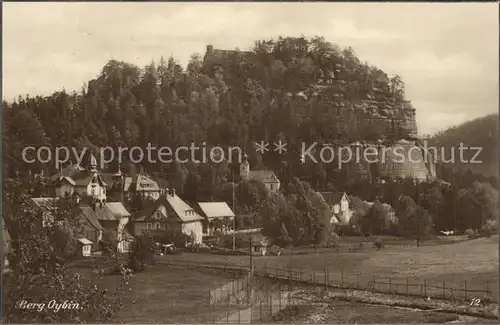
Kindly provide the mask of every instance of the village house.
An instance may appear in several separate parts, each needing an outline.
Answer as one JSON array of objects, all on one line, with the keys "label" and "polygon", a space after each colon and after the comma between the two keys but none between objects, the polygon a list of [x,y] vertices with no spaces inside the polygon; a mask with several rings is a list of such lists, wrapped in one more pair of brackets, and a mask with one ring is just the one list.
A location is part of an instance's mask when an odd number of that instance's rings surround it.
[{"label": "village house", "polygon": [[[86,169],[77,164],[69,165],[51,178],[57,198],[65,197],[70,197],[74,202],[75,207],[83,217],[84,223],[84,238],[93,244],[82,244],[82,249],[94,251],[98,250],[100,241],[111,243],[118,252],[126,252],[130,250],[131,242],[135,239],[126,231],[126,224],[129,222],[130,214],[121,202],[107,202],[107,188],[112,184],[121,183],[123,176],[120,169],[115,174],[102,174],[97,171],[97,161],[93,155],[90,154],[88,168]],[[56,198],[32,198],[32,201],[39,207],[46,205],[47,201],[55,200]],[[50,218],[50,211],[44,210],[44,223]],[[105,183],[104,178],[110,179],[110,183]]]},{"label": "village house", "polygon": [[171,189],[157,199],[152,206],[146,208],[134,214],[134,218],[132,226],[134,235],[139,236],[145,233],[167,234],[170,230],[174,233],[180,233],[192,237],[193,244],[201,244],[202,241],[203,225],[204,218],[198,214],[195,210],[186,203],[176,194],[174,189]]},{"label": "village house", "polygon": [[[102,235],[102,228],[94,213],[92,214],[87,212],[85,207],[82,207],[75,205],[77,216],[79,216],[79,224],[82,228],[75,231],[77,229],[68,229],[76,241],[83,239],[91,242],[85,250],[89,249],[93,251],[97,250],[97,244]],[[60,198],[45,198],[31,198],[30,202],[32,203],[33,208],[41,212],[41,220],[40,227],[46,227],[49,223],[54,222],[54,217],[53,212],[56,207]],[[78,196],[75,192],[72,198],[75,204],[79,204],[79,200]],[[59,226],[64,226],[62,222],[58,222]]]},{"label": "village house", "polygon": [[90,213],[94,213],[102,228],[102,236],[101,241],[116,244],[116,250],[121,253],[124,253],[129,251],[134,238],[125,228],[128,223],[131,215],[123,205],[121,202],[92,202],[85,211]]},{"label": "village house", "polygon": [[247,159],[247,157],[245,154],[243,161],[240,166],[240,176],[242,180],[253,180],[257,181],[262,182],[269,191],[273,192],[277,192],[280,187],[280,182],[276,175],[275,175],[273,171],[269,170],[260,170],[254,171],[250,170],[250,165]]},{"label": "village house", "polygon": [[330,224],[341,224],[348,225],[353,212],[350,208],[350,200],[345,192],[319,192],[332,211],[332,215],[330,220]]},{"label": "village house", "polygon": [[144,197],[154,200],[159,200],[160,196],[165,190],[160,188],[157,182],[150,177],[146,175],[142,174],[138,174],[132,177],[125,177],[124,184],[124,192],[130,195],[136,193],[140,194]]},{"label": "village house", "polygon": [[271,247],[269,239],[260,233],[257,233],[253,234],[249,234],[251,241],[251,254],[254,255],[259,255],[264,256],[269,254],[270,247]]},{"label": "village house", "polygon": [[91,153],[89,160],[89,167],[86,169],[78,165],[71,165],[67,167],[51,177],[52,184],[55,191],[55,196],[58,197],[70,196],[75,192],[81,196],[89,196],[101,201],[106,201],[106,189],[107,185],[97,170],[97,161],[94,155]]},{"label": "village house", "polygon": [[226,202],[199,202],[198,204],[203,216],[206,218],[204,224],[204,234],[209,236],[213,235],[215,231],[220,231],[223,233],[227,233],[235,230],[233,226],[234,222],[235,214],[231,209]]}]

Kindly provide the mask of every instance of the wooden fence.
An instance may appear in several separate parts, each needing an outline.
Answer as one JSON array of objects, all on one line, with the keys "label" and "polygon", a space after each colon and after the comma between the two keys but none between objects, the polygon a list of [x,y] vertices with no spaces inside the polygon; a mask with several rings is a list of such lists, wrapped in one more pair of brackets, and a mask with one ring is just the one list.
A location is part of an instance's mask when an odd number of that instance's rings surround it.
[{"label": "wooden fence", "polygon": [[214,304],[219,303],[223,301],[228,301],[237,295],[242,292],[248,292],[250,287],[251,279],[251,275],[250,273],[240,279],[235,280],[225,284],[218,288],[209,291],[209,304]]},{"label": "wooden fence", "polygon": [[[396,276],[392,277],[373,275],[365,275],[361,273],[343,272],[331,272],[327,270],[314,270],[273,268],[263,265],[256,267],[254,265],[253,275],[264,277],[287,283],[294,283],[309,286],[331,288],[352,289],[411,296],[428,297],[436,299],[461,300],[481,299],[487,301],[498,302],[498,292],[495,281],[464,281],[460,283],[455,280],[418,278]],[[249,267],[240,265],[216,264],[189,262],[176,262],[171,264],[192,267],[197,267],[221,270],[228,272],[250,272]],[[227,292],[215,294],[225,297],[233,295],[242,287],[227,284],[224,289],[218,288],[211,291]],[[246,284],[250,284],[249,280],[244,280]]]}]

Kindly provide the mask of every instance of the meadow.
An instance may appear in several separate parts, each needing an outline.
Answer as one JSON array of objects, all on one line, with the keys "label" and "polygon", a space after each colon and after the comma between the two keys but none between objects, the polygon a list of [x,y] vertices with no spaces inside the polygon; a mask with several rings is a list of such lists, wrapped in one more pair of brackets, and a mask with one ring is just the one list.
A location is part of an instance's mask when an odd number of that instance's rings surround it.
[{"label": "meadow", "polygon": [[[334,252],[333,250],[320,252],[277,256],[266,256],[252,257],[252,263],[257,267],[272,269],[291,269],[297,272],[301,272],[309,276],[314,271],[318,277],[324,277],[326,272],[330,282],[336,280],[353,284],[358,281],[366,283],[374,278],[378,280],[390,278],[394,283],[408,281],[412,283],[425,281],[430,286],[443,284],[447,287],[471,291],[470,298],[474,298],[474,290],[485,290],[487,286],[491,292],[492,298],[498,301],[498,236],[489,237],[439,245],[428,245],[420,247],[405,245],[389,245],[380,251],[371,247],[367,247],[354,251],[348,251]],[[188,253],[164,257],[169,261],[187,261],[199,263],[226,265],[249,266],[250,262],[250,256],[232,256]]]}]

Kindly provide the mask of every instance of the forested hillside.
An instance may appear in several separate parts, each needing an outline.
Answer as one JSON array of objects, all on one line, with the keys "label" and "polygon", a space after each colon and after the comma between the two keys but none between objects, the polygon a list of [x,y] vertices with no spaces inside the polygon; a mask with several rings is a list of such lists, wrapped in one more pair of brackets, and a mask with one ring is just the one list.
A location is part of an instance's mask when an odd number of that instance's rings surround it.
[{"label": "forested hillside", "polygon": [[[464,170],[470,169],[473,173],[481,174],[487,177],[493,176],[497,177],[499,165],[498,156],[498,128],[499,118],[498,114],[492,114],[469,121],[441,132],[429,139],[429,143],[434,146],[444,148],[445,155],[445,159],[450,159],[451,156],[450,149],[454,147],[457,148],[462,143],[464,147],[479,147],[483,149],[474,160],[480,161],[483,163],[462,163],[459,161],[458,150],[455,154],[458,162],[455,164],[446,163],[447,170],[453,168]],[[464,151],[464,160],[469,161],[474,157],[476,149],[469,151]]]},{"label": "forested hillside", "polygon": [[[415,110],[404,97],[404,84],[399,76],[390,77],[378,68],[362,63],[351,48],[342,49],[320,38],[281,38],[273,40],[256,42],[252,52],[218,50],[208,46],[205,58],[193,54],[186,68],[181,67],[174,58],[162,59],[141,68],[125,62],[109,61],[96,78],[90,81],[78,92],[58,91],[49,96],[25,96],[4,105],[3,134],[4,178],[43,172],[47,175],[55,172],[55,164],[23,163],[21,152],[27,146],[90,148],[98,153],[98,147],[168,146],[172,148],[193,143],[211,146],[238,146],[248,153],[252,170],[271,169],[276,173],[282,184],[280,193],[268,194],[260,182],[231,182],[238,179],[239,169],[238,163],[147,163],[134,165],[125,161],[122,165],[128,175],[143,171],[166,179],[188,203],[216,200],[232,202],[234,188],[236,213],[249,216],[236,220],[239,226],[264,226],[269,236],[284,243],[324,242],[329,219],[324,215],[329,213],[315,191],[344,191],[363,200],[375,202],[373,209],[354,218],[355,222],[369,226],[370,233],[415,234],[416,229],[432,232],[432,225],[439,229],[478,229],[496,219],[497,180],[461,171],[451,175],[442,169],[443,176],[452,186],[430,181],[418,186],[412,179],[375,183],[360,174],[356,166],[348,166],[339,170],[336,163],[300,163],[300,142],[338,143],[392,141],[400,139],[414,139],[416,131],[414,124]],[[496,131],[492,126],[494,118],[489,117],[446,132],[436,137],[442,143],[453,144],[467,136],[470,145],[496,146]],[[288,153],[280,155],[270,150],[261,156],[253,148],[254,143],[263,140],[271,142],[282,140],[287,143]],[[382,201],[395,207],[398,224],[389,223]],[[425,221],[426,227],[415,227],[415,216]],[[43,185],[39,187],[32,195],[43,195]],[[108,166],[109,171],[116,172],[116,163]],[[141,207],[130,201],[131,211]]]},{"label": "forested hillside", "polygon": [[[299,160],[300,142],[322,142],[364,140],[405,136],[402,134],[389,134],[379,127],[383,124],[370,121],[363,128],[359,124],[359,117],[386,115],[386,120],[392,113],[387,108],[415,111],[404,99],[404,84],[399,76],[390,77],[378,68],[361,61],[351,48],[342,49],[320,38],[307,39],[303,37],[257,41],[252,52],[215,50],[215,61],[194,54],[185,68],[176,63],[175,58],[161,59],[144,67],[118,61],[110,61],[103,67],[98,76],[76,92],[59,90],[48,96],[24,96],[11,103],[4,103],[4,174],[11,175],[16,172],[39,172],[42,168],[47,173],[54,173],[54,165],[26,164],[21,161],[21,150],[26,146],[67,146],[96,148],[105,146],[146,147],[149,142],[156,147],[165,146],[175,147],[193,142],[219,146],[238,145],[249,153],[253,170],[265,166],[278,171],[286,169],[281,176],[304,173],[314,178],[316,174],[334,176],[334,167],[311,166],[310,170],[303,170]],[[282,139],[288,143],[288,155],[277,155],[271,151],[261,158],[253,149],[253,142],[264,140],[273,141]],[[153,173],[173,174],[174,166],[144,163],[140,166],[125,166],[128,172],[138,168]],[[360,101],[383,104],[368,106]],[[302,99],[315,97],[316,101]]]}]

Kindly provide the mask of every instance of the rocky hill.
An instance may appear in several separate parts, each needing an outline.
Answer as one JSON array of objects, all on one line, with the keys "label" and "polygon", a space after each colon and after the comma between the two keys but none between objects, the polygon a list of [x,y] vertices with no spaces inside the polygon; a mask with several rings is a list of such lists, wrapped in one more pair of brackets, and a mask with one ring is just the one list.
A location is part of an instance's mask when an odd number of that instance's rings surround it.
[{"label": "rocky hill", "polygon": [[[156,147],[167,146],[174,147],[204,142],[209,146],[238,146],[248,152],[253,169],[267,168],[275,170],[282,179],[299,174],[318,179],[336,177],[336,163],[325,166],[303,166],[300,160],[301,143],[311,143],[364,146],[383,145],[395,148],[407,148],[418,141],[415,119],[416,110],[404,96],[404,83],[399,76],[389,76],[377,67],[361,62],[351,47],[343,49],[318,37],[312,39],[287,37],[273,40],[256,41],[252,51],[222,50],[209,46],[203,58],[194,54],[185,70],[172,58],[152,63],[142,68],[129,63],[112,60],[105,65],[98,76],[79,92],[59,91],[50,96],[24,97],[13,103],[4,103],[4,142],[5,162],[4,171],[8,174],[20,170],[55,169],[47,164],[26,164],[20,159],[23,146],[58,145],[101,147],[110,146],[145,147],[150,143]],[[385,165],[361,167],[365,162],[354,163],[353,169],[367,170],[371,177],[385,174],[389,177],[411,177],[421,179],[432,177],[432,167],[422,160],[418,168],[406,162],[387,161]],[[287,155],[278,155],[271,151],[263,155],[253,152],[254,143],[260,141],[274,142],[282,139],[289,144]],[[139,167],[150,173],[176,173],[179,169],[176,165],[142,162]],[[424,157],[422,150],[416,150],[418,156]]]}]

